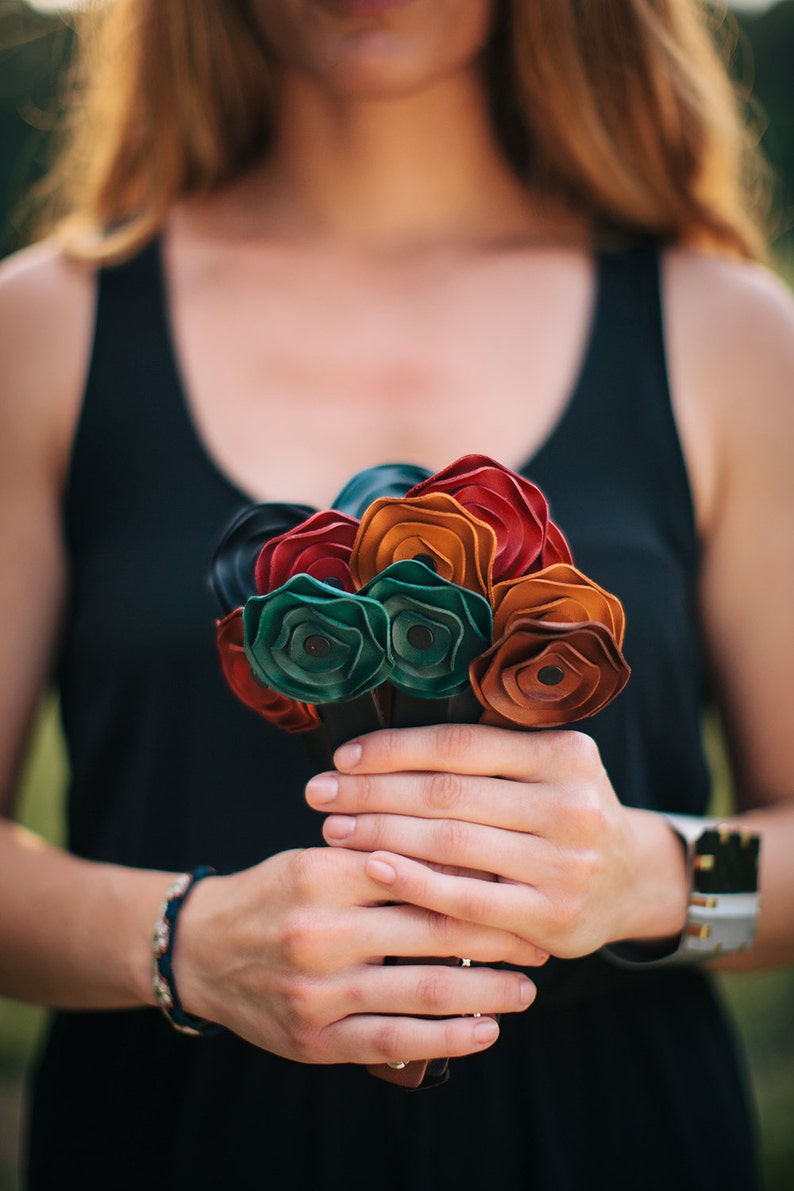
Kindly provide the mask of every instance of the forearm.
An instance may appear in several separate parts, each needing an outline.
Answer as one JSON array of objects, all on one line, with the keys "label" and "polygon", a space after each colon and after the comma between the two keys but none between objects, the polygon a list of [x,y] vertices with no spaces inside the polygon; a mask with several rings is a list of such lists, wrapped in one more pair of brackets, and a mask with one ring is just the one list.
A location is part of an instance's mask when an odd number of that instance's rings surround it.
[{"label": "forearm", "polygon": [[120,1008],[154,1004],[149,976],[151,937],[158,910],[173,874],[84,861],[52,846],[17,825],[0,819],[0,992],[17,999],[60,1008]]}]

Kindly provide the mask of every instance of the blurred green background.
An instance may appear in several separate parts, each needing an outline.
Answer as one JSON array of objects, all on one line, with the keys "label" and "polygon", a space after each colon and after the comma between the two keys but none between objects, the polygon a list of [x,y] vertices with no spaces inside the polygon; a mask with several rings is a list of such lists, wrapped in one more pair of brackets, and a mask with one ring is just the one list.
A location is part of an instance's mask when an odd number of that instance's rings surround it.
[{"label": "blurred green background", "polygon": [[[29,235],[30,204],[24,197],[45,168],[52,149],[58,117],[55,81],[68,55],[71,39],[69,28],[55,15],[33,11],[20,0],[0,0],[0,257],[23,245]],[[758,1109],[767,1191],[794,1191],[794,971],[788,969],[760,974],[720,977],[720,985],[744,1047]],[[783,0],[766,8],[761,0],[759,10],[738,10],[733,69],[744,83],[754,85],[750,114],[776,173],[774,250],[776,267],[794,283],[794,0]],[[45,1012],[0,999],[0,1191],[16,1191],[16,1163],[25,1078],[46,1022]],[[55,842],[63,838],[63,798],[67,774],[54,697],[46,698],[33,736],[21,780],[20,814],[23,821]],[[730,785],[716,723],[708,723],[707,732],[715,775],[715,808],[722,812],[730,806]]]}]

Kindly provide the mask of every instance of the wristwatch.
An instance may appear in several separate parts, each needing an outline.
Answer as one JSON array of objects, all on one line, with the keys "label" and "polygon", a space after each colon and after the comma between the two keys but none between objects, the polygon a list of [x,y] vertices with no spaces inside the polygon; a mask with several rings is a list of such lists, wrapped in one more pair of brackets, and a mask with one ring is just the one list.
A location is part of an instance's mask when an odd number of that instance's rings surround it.
[{"label": "wristwatch", "polygon": [[610,961],[624,967],[641,968],[711,960],[720,956],[745,950],[752,946],[760,904],[758,884],[759,835],[710,819],[684,815],[661,813],[663,817],[681,839],[686,849],[689,894],[686,922],[673,950],[661,955],[652,951],[651,945],[630,942],[610,944],[601,951]]}]

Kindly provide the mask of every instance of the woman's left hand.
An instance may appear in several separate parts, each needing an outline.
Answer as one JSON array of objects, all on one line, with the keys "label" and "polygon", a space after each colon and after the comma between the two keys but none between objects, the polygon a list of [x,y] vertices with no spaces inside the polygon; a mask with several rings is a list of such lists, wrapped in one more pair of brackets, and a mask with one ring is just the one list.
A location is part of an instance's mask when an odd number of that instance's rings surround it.
[{"label": "woman's left hand", "polygon": [[[368,852],[367,874],[387,887],[395,902],[409,903],[452,918],[507,930],[555,957],[572,958],[591,953],[606,943],[624,939],[661,939],[681,932],[686,911],[686,878],[682,846],[664,820],[652,813],[625,807],[619,802],[602,764],[597,747],[591,737],[571,729],[525,733],[475,725],[446,725],[378,732],[341,747],[335,757],[337,772],[318,775],[307,786],[308,803],[319,811],[331,812],[323,827],[328,844]],[[469,875],[472,871],[491,877],[488,881]]]}]

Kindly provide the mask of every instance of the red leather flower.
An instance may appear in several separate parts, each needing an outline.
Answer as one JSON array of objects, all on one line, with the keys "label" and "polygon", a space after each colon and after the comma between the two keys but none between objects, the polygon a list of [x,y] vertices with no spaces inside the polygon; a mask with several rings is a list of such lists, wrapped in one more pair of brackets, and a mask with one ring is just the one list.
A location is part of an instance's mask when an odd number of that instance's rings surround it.
[{"label": "red leather flower", "polygon": [[408,497],[434,492],[443,492],[451,495],[476,518],[492,527],[496,535],[497,549],[493,570],[493,582],[523,575],[558,562],[572,563],[571,552],[560,530],[550,519],[547,501],[538,487],[521,476],[486,456],[474,454],[465,456],[409,490]]},{"label": "red leather flower", "polygon": [[275,726],[291,732],[309,731],[319,726],[320,719],[314,707],[287,698],[259,684],[254,678],[244,652],[243,642],[244,638],[242,610],[238,608],[216,623],[216,638],[224,676],[233,693],[245,704]]},{"label": "red leather flower", "polygon": [[324,510],[315,513],[297,526],[273,538],[262,547],[255,566],[255,580],[258,593],[262,595],[276,590],[295,574],[306,573],[317,580],[337,586],[348,593],[356,589],[350,571],[350,556],[359,521],[335,510]]},{"label": "red leather flower", "polygon": [[608,704],[626,685],[630,671],[609,629],[596,621],[564,625],[516,617],[507,633],[469,666],[471,686],[485,711],[481,722],[491,725],[514,728],[548,728],[559,727],[595,714]]},{"label": "red leather flower", "polygon": [[393,563],[406,560],[417,560],[424,563],[446,580],[489,597],[491,589],[491,574],[496,545],[494,530],[466,510],[452,497],[443,493],[427,493],[411,498],[380,499],[373,502],[362,517],[351,558],[351,569],[357,585],[364,586]]},{"label": "red leather flower", "polygon": [[573,566],[560,563],[530,575],[502,582],[494,587],[493,600],[494,622],[494,638],[498,639],[508,631],[514,618],[520,617],[557,623],[599,622],[610,630],[619,648],[622,648],[625,629],[625,615],[620,600],[594,582]]}]

